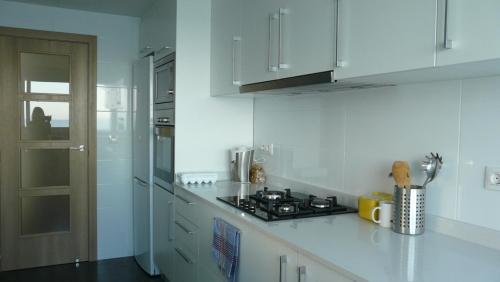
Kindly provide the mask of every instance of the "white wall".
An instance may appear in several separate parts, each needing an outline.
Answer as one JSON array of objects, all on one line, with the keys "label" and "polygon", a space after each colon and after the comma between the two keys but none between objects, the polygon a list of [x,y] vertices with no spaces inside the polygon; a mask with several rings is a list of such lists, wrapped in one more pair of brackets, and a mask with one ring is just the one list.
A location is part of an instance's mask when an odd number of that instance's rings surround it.
[{"label": "white wall", "polygon": [[232,147],[239,145],[251,145],[253,136],[252,118],[253,102],[251,99],[210,98],[210,27],[211,1],[203,0],[187,0],[177,2],[177,37],[176,110],[176,159],[175,164],[177,172],[196,171],[228,171],[228,150]]},{"label": "white wall", "polygon": [[500,191],[491,191],[483,189],[484,169],[486,165],[500,167],[500,131],[497,126],[500,116],[500,77],[417,84],[306,96],[286,96],[258,98],[255,103],[255,145],[274,143],[277,147],[275,156],[263,155],[267,162],[265,167],[269,174],[355,195],[361,195],[371,191],[381,191],[392,192],[393,182],[388,176],[393,160],[407,160],[411,163],[414,183],[423,183],[424,176],[418,165],[425,155],[432,151],[443,155],[444,165],[441,173],[435,181],[428,185],[427,212],[440,216],[500,230],[500,221],[495,216],[500,214]]},{"label": "white wall", "polygon": [[[0,26],[4,26],[94,35],[98,35],[98,89],[97,93],[98,111],[98,141],[97,145],[98,161],[98,258],[102,259],[132,255],[132,212],[131,159],[130,90],[131,80],[131,65],[138,53],[138,39],[139,19],[137,18],[48,7],[10,2],[0,1]],[[106,105],[107,101],[116,101],[121,100],[121,105],[116,107],[110,107]],[[114,137],[117,141],[110,141]]]}]

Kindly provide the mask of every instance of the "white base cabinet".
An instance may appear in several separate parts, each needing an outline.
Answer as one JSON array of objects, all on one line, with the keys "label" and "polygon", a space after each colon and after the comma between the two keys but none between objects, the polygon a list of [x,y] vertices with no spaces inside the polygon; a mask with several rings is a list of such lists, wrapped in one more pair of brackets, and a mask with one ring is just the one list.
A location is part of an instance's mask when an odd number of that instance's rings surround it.
[{"label": "white base cabinet", "polygon": [[357,281],[347,277],[317,261],[305,255],[299,254],[298,259],[298,268],[299,282],[352,282]]},{"label": "white base cabinet", "polygon": [[153,218],[154,222],[153,229],[154,251],[153,251],[155,263],[161,275],[165,276],[168,279],[172,279],[174,270],[173,266],[174,250],[173,230],[174,202],[174,196],[166,190],[154,184]]},{"label": "white base cabinet", "polygon": [[[190,268],[188,263],[181,255],[177,254],[176,270],[185,269],[197,269],[197,281],[192,273],[187,277],[181,277],[187,280],[177,280],[173,281],[225,282],[225,278],[219,271],[217,266],[212,257],[212,248],[213,232],[212,225],[214,217],[219,217],[241,230],[239,277],[238,281],[243,282],[267,281],[274,282],[314,282],[340,282],[355,281],[333,269],[307,256],[301,254],[293,247],[277,240],[263,233],[257,229],[222,210],[208,204],[195,202],[197,215],[193,223],[197,224],[199,236],[197,261]],[[299,277],[299,266],[305,266],[307,270],[305,276]]]}]

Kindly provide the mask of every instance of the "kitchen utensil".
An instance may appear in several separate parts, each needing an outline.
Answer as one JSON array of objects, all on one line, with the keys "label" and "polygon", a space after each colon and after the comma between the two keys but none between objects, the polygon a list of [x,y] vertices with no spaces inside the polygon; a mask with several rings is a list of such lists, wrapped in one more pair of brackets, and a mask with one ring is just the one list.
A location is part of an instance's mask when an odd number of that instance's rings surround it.
[{"label": "kitchen utensil", "polygon": [[[385,228],[390,228],[392,225],[393,207],[394,205],[392,201],[380,201],[379,206],[372,209],[371,216],[371,220],[376,223]],[[378,221],[375,217],[375,214],[378,210],[379,211],[378,216]]]},{"label": "kitchen utensil", "polygon": [[435,154],[431,152],[431,156],[426,156],[426,160],[422,162],[421,166],[422,166],[427,176],[426,180],[422,186],[425,187],[429,183],[435,179],[435,178],[438,174],[441,168],[443,163],[442,158],[438,153]]},{"label": "kitchen utensil", "polygon": [[373,192],[359,197],[358,200],[358,213],[359,217],[360,217],[367,220],[371,220],[371,213],[374,208],[378,206],[380,201],[391,201],[393,197],[392,198],[392,194],[381,192]]},{"label": "kitchen utensil", "polygon": [[406,187],[410,187],[411,183],[410,174],[410,170],[408,162],[404,161],[395,161],[393,164],[392,168],[392,172],[391,174],[394,179],[396,183],[396,186],[400,188]]},{"label": "kitchen utensil", "polygon": [[425,187],[421,186],[415,186],[411,186],[407,188],[394,187],[394,212],[392,230],[398,233],[412,235],[422,234],[425,229]]},{"label": "kitchen utensil", "polygon": [[250,168],[253,163],[254,155],[254,150],[250,147],[246,147],[242,146],[240,147],[234,148],[231,152],[232,157],[231,161],[232,179],[234,181],[244,183],[250,183]]}]

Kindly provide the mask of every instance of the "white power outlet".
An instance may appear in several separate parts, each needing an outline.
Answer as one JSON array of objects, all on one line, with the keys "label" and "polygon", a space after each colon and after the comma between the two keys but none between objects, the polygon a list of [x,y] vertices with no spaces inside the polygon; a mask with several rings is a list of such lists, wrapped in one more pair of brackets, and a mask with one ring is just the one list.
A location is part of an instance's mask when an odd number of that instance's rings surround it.
[{"label": "white power outlet", "polygon": [[486,167],[485,172],[485,176],[484,185],[485,189],[493,190],[497,190],[500,191],[500,168],[498,167]]},{"label": "white power outlet", "polygon": [[273,154],[274,156],[274,145],[272,144],[268,144],[264,145],[261,145],[260,148],[262,151],[267,153],[272,156]]}]

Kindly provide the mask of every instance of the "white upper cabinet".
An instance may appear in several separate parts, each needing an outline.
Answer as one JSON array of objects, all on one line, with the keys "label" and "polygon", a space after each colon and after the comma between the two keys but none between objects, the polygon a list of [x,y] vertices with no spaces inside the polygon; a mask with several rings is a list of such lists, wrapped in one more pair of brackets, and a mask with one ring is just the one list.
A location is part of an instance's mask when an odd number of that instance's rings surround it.
[{"label": "white upper cabinet", "polygon": [[241,8],[242,0],[212,0],[212,24],[211,29],[212,33],[211,46],[211,96],[217,96],[222,95],[235,94],[239,92],[239,86],[241,83],[241,50],[242,46],[241,27]]},{"label": "white upper cabinet", "polygon": [[349,78],[430,67],[435,65],[436,39],[436,0],[403,1],[399,0],[361,1],[339,0],[339,16],[337,60],[340,67],[335,70],[335,79]]},{"label": "white upper cabinet", "polygon": [[141,18],[140,29],[140,49],[142,54],[147,54],[152,52],[169,54],[175,50],[176,42],[176,0],[156,0],[150,8],[145,13]]},{"label": "white upper cabinet", "polygon": [[462,63],[487,60],[500,58],[500,1],[496,0],[482,0],[478,1],[462,0],[439,0],[439,26],[437,36],[438,42],[437,65],[441,66]]},{"label": "white upper cabinet", "polygon": [[256,0],[252,1],[243,1],[242,54],[242,83],[247,84],[331,70],[333,70],[335,50],[335,0],[314,0],[310,1],[296,0]]},{"label": "white upper cabinet", "polygon": [[279,78],[283,78],[333,70],[334,66],[336,43],[335,30],[336,8],[336,0],[314,0],[310,1],[298,0],[281,0],[280,3],[278,23],[278,62],[277,62]]},{"label": "white upper cabinet", "polygon": [[278,34],[279,30],[278,26],[280,2],[275,0],[252,0],[252,1],[242,1],[242,46],[242,84],[246,84],[272,80],[277,79],[277,75],[278,67],[277,63],[278,57]]}]

